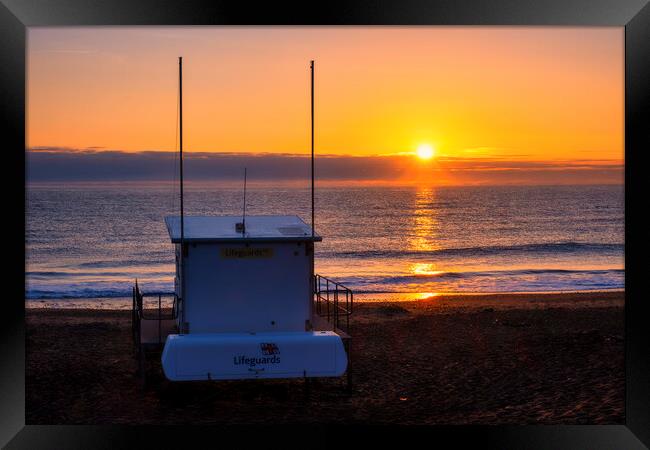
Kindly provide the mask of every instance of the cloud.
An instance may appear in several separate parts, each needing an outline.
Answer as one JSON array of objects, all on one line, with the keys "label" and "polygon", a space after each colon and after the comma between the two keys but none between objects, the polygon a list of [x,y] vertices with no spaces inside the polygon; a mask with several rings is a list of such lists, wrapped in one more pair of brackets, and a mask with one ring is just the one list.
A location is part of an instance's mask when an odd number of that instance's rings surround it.
[{"label": "cloud", "polygon": [[[570,184],[600,183],[618,184],[623,182],[623,164],[613,161],[583,160],[549,161],[512,161],[482,157],[440,157],[429,165],[422,164],[409,155],[372,156],[318,155],[316,161],[316,176],[319,181],[344,182],[380,182],[405,184],[427,182],[443,184]],[[128,152],[91,147],[87,149],[75,149],[52,147],[40,147],[27,150],[27,182],[84,181],[172,181],[178,175],[178,153],[156,151]],[[309,179],[310,173],[310,161],[308,155],[260,153],[256,154],[192,152],[184,154],[184,174],[188,181],[239,181],[246,166],[250,181],[296,181]]]}]

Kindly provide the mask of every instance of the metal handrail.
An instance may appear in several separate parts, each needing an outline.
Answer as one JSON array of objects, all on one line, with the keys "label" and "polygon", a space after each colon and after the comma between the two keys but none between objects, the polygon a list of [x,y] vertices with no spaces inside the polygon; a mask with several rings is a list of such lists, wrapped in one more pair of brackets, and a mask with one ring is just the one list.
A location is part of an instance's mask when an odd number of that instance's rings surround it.
[{"label": "metal handrail", "polygon": [[342,319],[345,319],[345,331],[349,331],[349,317],[352,313],[353,305],[353,291],[340,283],[336,282],[321,275],[315,273],[314,278],[314,300],[317,314],[326,318],[328,322],[332,323],[335,328],[342,329]]},{"label": "metal handrail", "polygon": [[162,294],[158,294],[158,313],[154,316],[149,316],[145,315],[144,300],[144,296],[140,290],[136,280],[134,288],[134,299],[133,303],[135,311],[140,319],[149,320],[167,320],[176,319],[178,316],[178,304],[180,300],[174,292],[173,297],[173,302],[171,310],[172,310],[171,314],[165,315],[162,314],[162,306],[161,304]]},{"label": "metal handrail", "polygon": [[132,318],[132,330],[134,342],[140,349],[141,339],[141,322],[145,320],[158,322],[158,344],[163,343],[162,336],[162,320],[172,320],[177,318],[180,300],[175,293],[171,310],[171,314],[162,315],[162,295],[158,294],[158,303],[157,314],[149,316],[145,315],[144,300],[144,296],[140,290],[136,279],[133,289]]}]

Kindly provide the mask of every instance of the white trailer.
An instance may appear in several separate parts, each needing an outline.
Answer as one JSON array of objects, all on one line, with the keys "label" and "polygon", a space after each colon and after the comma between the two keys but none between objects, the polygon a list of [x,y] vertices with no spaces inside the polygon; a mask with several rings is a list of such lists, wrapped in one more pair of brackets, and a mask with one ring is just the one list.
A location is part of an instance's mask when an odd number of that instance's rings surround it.
[{"label": "white trailer", "polygon": [[[182,333],[168,335],[162,355],[162,364],[166,377],[174,380],[310,377],[342,376],[347,368],[347,358],[341,336],[332,331],[314,329],[313,297],[314,293],[314,242],[322,241],[298,216],[247,216],[244,232],[237,231],[242,218],[233,216],[189,216],[184,218],[184,244],[181,250],[180,216],[166,217],[166,223],[171,240],[176,246],[176,296],[181,299],[177,316],[177,327]],[[185,295],[183,300],[180,288],[185,275]]]},{"label": "white trailer", "polygon": [[[180,216],[166,217],[166,223],[171,241],[175,245],[176,263],[174,306],[171,316],[163,315],[161,311],[145,314],[139,287],[134,288],[134,315],[138,317],[139,343],[150,347],[163,346],[161,360],[165,376],[173,381],[242,379],[253,378],[336,377],[344,375],[347,368],[349,335],[342,329],[351,311],[352,293],[341,285],[314,275],[314,243],[323,240],[297,216],[246,216],[244,233],[240,231],[242,218],[235,216],[185,216],[183,245],[180,234]],[[182,291],[183,275],[185,287],[184,296]]]}]

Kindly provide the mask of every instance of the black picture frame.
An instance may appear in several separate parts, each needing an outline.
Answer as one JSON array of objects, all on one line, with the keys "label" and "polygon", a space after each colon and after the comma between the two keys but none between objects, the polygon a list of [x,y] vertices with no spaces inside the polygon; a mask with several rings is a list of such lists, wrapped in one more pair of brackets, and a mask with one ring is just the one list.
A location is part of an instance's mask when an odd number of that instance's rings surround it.
[{"label": "black picture frame", "polygon": [[[5,199],[24,199],[25,173],[26,27],[45,26],[148,25],[263,25],[268,24],[291,25],[494,25],[625,26],[625,349],[626,379],[625,424],[601,426],[449,426],[399,429],[399,443],[426,438],[429,443],[449,442],[456,448],[467,445],[495,448],[637,449],[650,447],[650,317],[642,283],[642,211],[645,205],[642,186],[646,184],[641,156],[650,148],[647,114],[650,100],[650,7],[645,0],[494,0],[490,1],[452,0],[440,1],[414,0],[363,2],[339,1],[290,3],[266,2],[253,5],[249,2],[194,0],[57,0],[0,0],[0,92],[2,96],[3,154],[10,164],[3,178]],[[287,426],[265,430],[260,442],[238,429],[176,427],[75,426],[47,426],[25,425],[25,389],[24,270],[25,252],[20,237],[25,229],[25,213],[13,210],[6,214],[5,248],[11,253],[7,260],[0,343],[2,350],[0,394],[0,444],[12,448],[129,448],[133,447],[190,448],[201,443],[210,447],[224,445],[224,433],[236,439],[240,446],[261,446],[272,432],[274,445],[328,445],[340,445],[341,439],[319,428],[301,427],[302,432],[314,432],[311,438],[296,435]],[[364,434],[366,444],[374,440],[385,442],[391,427],[369,427]]]}]

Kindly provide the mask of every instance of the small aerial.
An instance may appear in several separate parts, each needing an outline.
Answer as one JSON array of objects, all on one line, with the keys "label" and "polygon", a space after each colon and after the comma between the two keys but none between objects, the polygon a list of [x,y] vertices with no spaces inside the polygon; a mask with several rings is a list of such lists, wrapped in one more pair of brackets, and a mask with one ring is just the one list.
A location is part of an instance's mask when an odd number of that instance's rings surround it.
[{"label": "small aerial", "polygon": [[340,284],[314,273],[314,245],[323,238],[314,231],[314,144],[313,135],[314,89],[314,61],[310,62],[312,127],[311,134],[311,173],[312,217],[309,225],[296,215],[246,215],[246,169],[244,169],[244,199],[242,216],[186,216],[183,208],[182,58],[179,58],[179,92],[180,214],[166,217],[165,221],[170,240],[175,250],[174,294],[171,312],[163,313],[160,295],[157,309],[145,308],[145,296],[137,282],[133,286],[132,327],[143,383],[147,355],[159,352],[165,377],[171,381],[225,380],[256,378],[339,377],[348,372],[349,317],[352,312],[353,292]]}]

